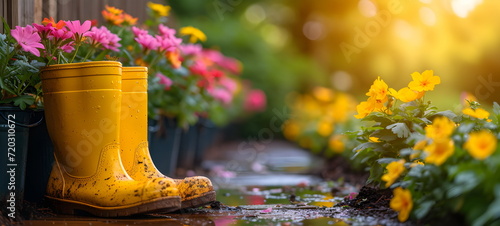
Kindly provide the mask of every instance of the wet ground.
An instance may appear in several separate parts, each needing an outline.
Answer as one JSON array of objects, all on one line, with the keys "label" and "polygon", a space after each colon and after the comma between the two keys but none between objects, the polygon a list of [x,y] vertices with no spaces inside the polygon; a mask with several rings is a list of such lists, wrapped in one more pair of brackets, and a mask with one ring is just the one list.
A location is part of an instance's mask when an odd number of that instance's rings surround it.
[{"label": "wet ground", "polygon": [[[216,153],[209,151],[203,166],[212,170],[208,176],[211,178],[217,191],[217,202],[200,208],[183,210],[174,213],[141,215],[132,217],[113,219],[97,218],[90,216],[71,216],[54,214],[50,209],[41,206],[35,208],[30,220],[23,221],[22,225],[400,225],[397,219],[397,214],[383,205],[374,205],[364,209],[350,207],[345,205],[348,201],[356,199],[361,186],[344,182],[343,177],[333,181],[324,181],[315,174],[324,162],[320,159],[294,146],[284,143],[276,142],[267,145],[260,150],[253,153],[232,151],[238,144],[231,144],[226,147],[219,147]],[[380,197],[376,202],[388,202],[388,197]],[[367,201],[364,197],[360,202]]]}]

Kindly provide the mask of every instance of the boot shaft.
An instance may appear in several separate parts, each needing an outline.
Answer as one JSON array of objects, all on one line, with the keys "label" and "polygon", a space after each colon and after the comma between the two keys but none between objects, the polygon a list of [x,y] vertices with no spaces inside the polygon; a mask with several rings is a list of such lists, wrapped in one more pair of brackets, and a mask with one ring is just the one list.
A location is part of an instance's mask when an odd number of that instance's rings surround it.
[{"label": "boot shaft", "polygon": [[141,145],[147,147],[147,126],[148,110],[147,81],[147,67],[122,67],[122,112],[120,116],[121,122],[121,127],[120,134],[122,154],[121,157],[125,169],[131,169],[132,167],[135,155],[136,149],[141,147]]},{"label": "boot shaft", "polygon": [[87,177],[95,174],[98,166],[101,150],[108,145],[119,143],[121,96],[121,63],[109,61],[77,63],[48,66],[42,70],[41,74],[44,96],[45,114],[48,130],[54,145],[56,159],[65,171],[72,176],[81,177]]}]

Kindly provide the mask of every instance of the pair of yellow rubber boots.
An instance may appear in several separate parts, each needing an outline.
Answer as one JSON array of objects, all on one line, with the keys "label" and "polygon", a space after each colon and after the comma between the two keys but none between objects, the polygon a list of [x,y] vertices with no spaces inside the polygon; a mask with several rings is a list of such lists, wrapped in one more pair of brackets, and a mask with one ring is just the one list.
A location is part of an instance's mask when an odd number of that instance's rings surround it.
[{"label": "pair of yellow rubber boots", "polygon": [[215,201],[215,192],[209,179],[201,176],[178,179],[172,179],[163,175],[157,170],[150,157],[147,140],[147,67],[122,67],[121,63],[110,61],[91,62],[53,65],[42,69],[41,76],[44,95],[45,114],[48,131],[54,145],[55,162],[47,185],[46,198],[59,213],[74,214],[80,211],[103,217],[114,217],[156,212],[170,212],[183,208],[196,207]]}]

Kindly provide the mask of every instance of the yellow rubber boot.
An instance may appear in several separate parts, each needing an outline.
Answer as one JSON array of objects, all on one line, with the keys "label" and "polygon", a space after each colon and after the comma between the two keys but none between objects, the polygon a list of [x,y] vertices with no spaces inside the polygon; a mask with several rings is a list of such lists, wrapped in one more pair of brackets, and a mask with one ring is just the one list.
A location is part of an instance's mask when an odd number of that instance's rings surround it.
[{"label": "yellow rubber boot", "polygon": [[43,68],[41,74],[44,96],[45,114],[48,131],[54,145],[54,152],[55,162],[47,185],[46,198],[54,207],[56,211],[67,214],[74,214],[81,210],[97,216],[106,217],[126,216],[143,213],[172,211],[180,208],[181,200],[175,183],[171,180],[160,178],[138,181],[134,180],[128,175],[121,162],[119,141],[120,127],[121,89],[121,63],[108,61],[90,62],[54,65]]},{"label": "yellow rubber boot", "polygon": [[[147,119],[148,115],[147,84],[147,67],[123,67],[122,82],[122,93],[123,97],[122,102],[121,127],[121,152],[123,164],[126,170],[133,179],[138,180],[149,180],[153,178],[168,178],[157,170],[151,158],[148,147],[147,136]],[[182,179],[174,179],[182,199],[182,208],[198,207],[209,203],[216,200],[216,195],[211,182],[208,178],[200,176],[190,177]]]}]

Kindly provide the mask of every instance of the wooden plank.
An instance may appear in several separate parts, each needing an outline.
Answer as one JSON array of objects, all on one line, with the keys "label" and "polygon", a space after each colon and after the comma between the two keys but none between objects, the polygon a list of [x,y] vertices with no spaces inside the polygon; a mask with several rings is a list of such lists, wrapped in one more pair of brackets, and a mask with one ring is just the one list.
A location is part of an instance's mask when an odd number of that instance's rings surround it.
[{"label": "wooden plank", "polygon": [[41,23],[42,19],[43,11],[43,0],[34,0],[34,4],[33,11],[34,9],[33,16],[33,22],[36,23]]}]

